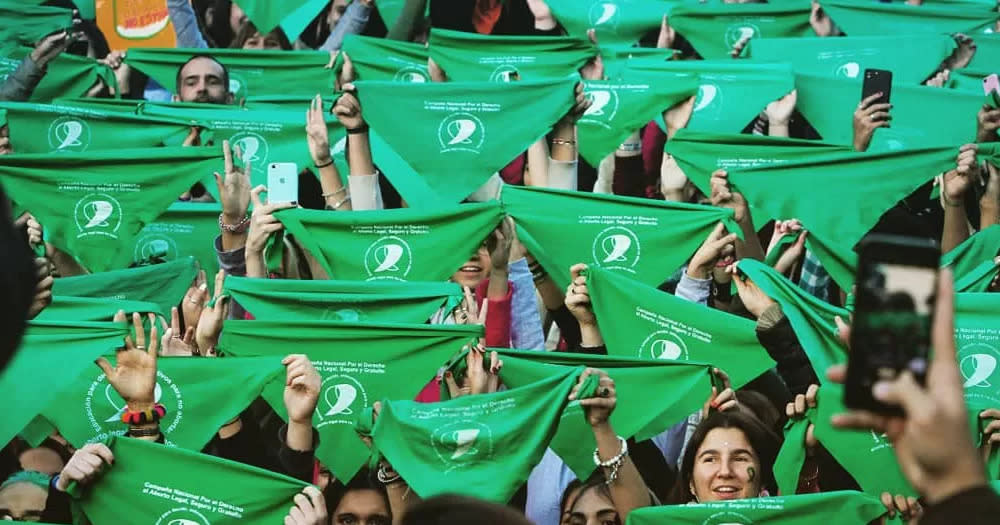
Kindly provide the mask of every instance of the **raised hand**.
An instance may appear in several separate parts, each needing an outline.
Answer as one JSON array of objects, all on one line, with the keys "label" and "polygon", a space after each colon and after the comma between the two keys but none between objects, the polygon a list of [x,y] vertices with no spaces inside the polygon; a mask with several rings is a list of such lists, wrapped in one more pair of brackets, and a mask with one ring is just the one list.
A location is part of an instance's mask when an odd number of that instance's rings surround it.
[{"label": "raised hand", "polygon": [[867,150],[876,129],[885,127],[889,127],[892,118],[890,114],[891,104],[874,102],[884,94],[880,92],[871,95],[860,102],[853,116],[853,146],[856,151],[862,152]]},{"label": "raised hand", "polygon": [[689,277],[702,280],[710,278],[717,262],[724,257],[733,255],[735,251],[733,244],[738,238],[735,233],[726,233],[724,224],[719,222],[695,253],[688,264],[686,272]]},{"label": "raised hand", "polygon": [[180,327],[180,317],[177,307],[171,307],[171,322],[168,328],[165,320],[161,320],[164,331],[161,341],[160,356],[192,356],[197,354],[198,350],[195,343],[195,336],[196,330],[195,326],[190,325],[186,325],[186,329],[182,331]]},{"label": "raised hand", "polygon": [[334,104],[333,111],[339,121],[346,129],[351,130],[362,128],[365,124],[359,99],[358,99],[356,90],[354,84],[346,84],[342,87],[343,93]]},{"label": "raised hand", "polygon": [[31,60],[40,68],[45,68],[46,65],[64,51],[72,41],[79,39],[83,37],[82,33],[71,33],[67,31],[61,31],[49,35],[41,39],[36,45],[30,56]]},{"label": "raised hand", "polygon": [[294,354],[285,357],[281,362],[286,368],[286,378],[283,399],[289,422],[293,422],[305,425],[311,426],[312,416],[318,401],[321,378],[308,357],[302,354]]},{"label": "raised hand", "polygon": [[223,326],[224,321],[228,315],[229,309],[229,297],[222,294],[225,272],[221,270],[216,274],[213,301],[211,306],[207,306],[202,310],[195,334],[195,341],[201,355],[214,358],[217,354],[216,348]]},{"label": "raised hand", "polygon": [[712,368],[712,374],[718,378],[723,387],[721,393],[717,387],[713,385],[711,394],[704,404],[702,413],[703,417],[707,417],[712,410],[719,411],[725,411],[737,408],[738,402],[729,377],[725,372],[718,368]]},{"label": "raised hand", "polygon": [[71,483],[76,483],[85,487],[107,468],[114,464],[114,456],[110,449],[103,443],[91,443],[84,446],[76,451],[63,468],[53,487],[62,492],[66,492]]},{"label": "raised hand", "polygon": [[615,409],[617,401],[615,383],[604,370],[588,368],[582,372],[577,384],[572,389],[568,399],[573,401],[578,399],[579,390],[586,378],[592,375],[597,375],[599,379],[596,395],[592,397],[579,399],[588,423],[593,427],[599,426],[607,423],[608,419]]},{"label": "raised hand", "polygon": [[502,220],[500,224],[491,234],[493,239],[492,248],[490,251],[491,263],[494,269],[506,269],[508,266],[513,243],[516,237],[514,223],[512,217],[508,216]]},{"label": "raised hand", "polygon": [[738,294],[746,309],[757,318],[758,318],[776,302],[767,295],[750,279],[742,279],[740,275],[736,263],[727,267],[727,272],[733,275],[733,281],[736,285]]},{"label": "raised hand", "polygon": [[[197,274],[196,277],[189,288],[186,292],[181,304],[181,311],[183,315],[184,324],[186,328],[192,328],[196,327],[201,315],[202,311],[209,301],[209,293],[207,287],[207,277],[205,272],[202,268]],[[180,336],[179,332],[175,331],[175,335]]]},{"label": "raised hand", "polygon": [[[229,141],[225,139],[223,146],[225,175],[221,175],[217,172],[214,174],[223,210],[222,214],[225,224],[232,226],[239,224],[245,219],[250,199],[250,183],[251,163],[247,159],[244,169],[237,168],[233,161],[233,153]],[[237,146],[236,155],[240,156],[239,148]]]},{"label": "raised hand", "polygon": [[[134,343],[130,334],[124,337],[125,346],[116,351],[116,365],[112,366],[104,356],[97,358],[96,363],[107,376],[108,381],[128,405],[129,410],[140,411],[151,409],[155,402],[154,392],[156,382],[158,337],[154,314],[149,314],[151,325],[148,349],[142,316],[137,311],[131,315],[136,339]],[[124,311],[119,311],[114,317],[115,322],[124,322],[126,318]]]},{"label": "raised hand", "polygon": [[567,308],[577,321],[582,325],[596,326],[596,318],[592,308],[591,302],[585,276],[581,273],[587,268],[587,264],[579,263],[571,267],[571,282],[566,291],[565,304]]},{"label": "raised hand", "polygon": [[712,173],[710,180],[710,198],[712,205],[719,207],[728,208],[734,210],[734,220],[741,222],[749,218],[749,211],[747,201],[741,193],[734,191],[729,182],[727,171],[719,169]]},{"label": "raised hand", "polygon": [[967,191],[972,187],[973,176],[977,174],[978,170],[976,163],[976,158],[978,146],[974,144],[965,144],[960,149],[956,159],[956,167],[942,175],[942,189],[941,194],[944,205],[953,207],[962,205]]},{"label": "raised hand", "polygon": [[536,30],[547,31],[554,29],[557,24],[555,19],[550,9],[545,0],[527,0],[526,2],[535,19],[534,26]]},{"label": "raised hand", "polygon": [[254,205],[254,209],[251,215],[250,226],[246,243],[246,249],[249,258],[250,254],[258,255],[263,254],[268,238],[276,232],[281,230],[285,227],[273,214],[278,211],[295,207],[295,203],[286,203],[264,204],[260,198],[260,194],[266,191],[266,186],[260,185],[251,190],[251,199]]},{"label": "raised hand", "polygon": [[34,261],[37,281],[35,287],[35,292],[28,313],[28,319],[33,319],[39,315],[52,301],[52,290],[54,283],[54,279],[52,275],[52,263],[46,258],[35,258]]},{"label": "raised hand", "polygon": [[944,87],[950,78],[950,70],[946,68],[936,73],[929,79],[923,83],[927,86],[932,87]]},{"label": "raised hand", "polygon": [[816,35],[820,37],[827,37],[834,36],[836,32],[834,24],[831,18],[825,13],[817,0],[813,0],[811,6],[811,10],[809,22]]},{"label": "raised hand", "polygon": [[[603,80],[605,76],[605,72],[602,55],[598,51],[580,70],[581,77],[586,80]],[[589,29],[587,33],[589,39],[594,45],[598,49],[598,41],[595,29]]]},{"label": "raised hand", "polygon": [[977,45],[971,37],[961,33],[956,33],[953,36],[957,46],[953,53],[943,62],[948,69],[955,70],[966,68],[971,62],[977,50]]},{"label": "raised hand", "polygon": [[452,398],[460,397],[464,395],[472,395],[497,392],[500,382],[498,373],[504,364],[496,351],[490,351],[490,365],[488,370],[484,367],[485,347],[478,345],[469,349],[466,358],[467,367],[465,379],[460,385],[450,371],[445,373],[444,379]]},{"label": "raised hand", "polygon": [[788,136],[788,127],[791,117],[794,112],[797,101],[797,90],[793,89],[791,92],[768,104],[765,109],[765,114],[767,117],[771,136]]},{"label": "raised hand", "polygon": [[331,160],[329,137],[327,125],[324,115],[322,97],[318,94],[312,100],[306,114],[306,131],[308,147],[314,164],[318,166],[328,164]]},{"label": "raised hand", "polygon": [[471,288],[467,286],[463,286],[463,298],[454,316],[456,324],[469,325],[481,325],[485,326],[486,315],[488,310],[488,301],[483,300],[481,310],[477,301]]},{"label": "raised hand", "polygon": [[660,30],[658,35],[656,47],[663,49],[672,47],[676,37],[676,32],[669,23],[667,14],[662,17]]},{"label": "raised hand", "polygon": [[893,495],[887,492],[883,492],[880,497],[881,503],[885,506],[888,511],[887,517],[883,518],[882,523],[886,523],[885,518],[894,519],[898,513],[901,520],[905,523],[916,522],[924,512],[916,497],[907,497],[901,494]]},{"label": "raised hand", "polygon": [[696,97],[692,96],[687,99],[674,105],[666,110],[663,114],[663,118],[667,131],[668,139],[673,138],[674,134],[679,130],[687,127],[693,114]]},{"label": "raised hand", "polygon": [[988,104],[984,104],[977,114],[977,142],[994,142],[1000,140],[996,131],[1000,128],[1000,108],[994,108]]},{"label": "raised hand", "polygon": [[284,525],[327,525],[329,521],[327,509],[324,496],[319,490],[312,486],[306,486],[301,493],[295,495],[293,499],[294,506],[289,510],[289,514],[284,519]]},{"label": "raised hand", "polygon": [[[788,403],[785,408],[786,416],[790,419],[800,419],[804,417],[807,410],[817,406],[817,396],[819,385],[813,384],[807,388],[806,394],[800,394],[796,395],[793,401]],[[818,442],[814,436],[814,424],[809,424],[806,432],[805,441],[806,452],[808,456],[813,456]]]}]

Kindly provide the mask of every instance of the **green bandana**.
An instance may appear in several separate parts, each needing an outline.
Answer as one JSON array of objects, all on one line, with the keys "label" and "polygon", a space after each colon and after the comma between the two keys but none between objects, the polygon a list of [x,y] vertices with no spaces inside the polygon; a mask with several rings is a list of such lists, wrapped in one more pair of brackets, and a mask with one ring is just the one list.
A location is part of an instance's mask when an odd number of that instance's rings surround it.
[{"label": "green bandana", "polygon": [[198,269],[192,257],[183,257],[176,260],[164,263],[128,269],[55,279],[53,290],[53,296],[73,296],[149,302],[158,305],[160,312],[169,312],[171,308],[179,304],[196,276]]},{"label": "green bandana", "polygon": [[58,399],[62,388],[53,388],[53,384],[61,386],[69,384],[80,372],[90,366],[97,357],[122,344],[123,338],[128,332],[124,323],[55,321],[31,321],[18,350],[9,364],[0,373],[0,393],[8,402],[4,418],[0,418],[0,442],[6,443],[31,422],[50,402]]},{"label": "green bandana", "polygon": [[588,29],[595,29],[598,40],[602,46],[609,44],[623,44],[630,45],[635,43],[648,32],[659,30],[663,15],[667,14],[676,2],[660,0],[587,0],[583,2],[579,0],[548,0],[548,4],[559,23],[573,36],[586,37]]},{"label": "green bandana", "polygon": [[[607,372],[614,381],[618,404],[610,419],[617,435],[642,441],[651,438],[700,409],[711,392],[710,366],[697,363],[659,361],[555,352],[520,351],[499,349],[503,364],[500,373],[503,384],[510,388],[526,386],[553,376],[560,376],[579,366],[598,368]],[[595,468],[592,455],[596,445],[578,400],[567,406],[559,422],[558,430],[549,445],[567,464],[579,479],[586,479]],[[651,399],[657,400],[654,408],[648,403]],[[457,361],[464,366],[464,358]]]},{"label": "green bandana", "polygon": [[[967,292],[985,292],[995,274],[996,264],[994,260],[1000,253],[1000,225],[992,225],[971,236],[965,241],[947,253],[941,256],[941,267],[951,266],[955,277],[956,285],[956,291]],[[977,289],[968,289],[973,285]]]},{"label": "green bandana", "polygon": [[853,525],[869,522],[886,513],[886,509],[877,498],[856,491],[837,491],[822,493],[693,504],[660,506],[637,509],[629,514],[628,525],[658,525],[666,523],[673,525],[730,525],[764,523],[771,525],[800,525],[812,523],[822,523],[826,525]]},{"label": "green bandana", "polygon": [[825,377],[825,370],[832,365],[845,362],[846,353],[838,338],[834,317],[839,316],[846,321],[849,315],[847,310],[828,304],[806,292],[769,266],[750,259],[742,259],[739,263],[739,269],[751,279],[763,292],[780,305],[818,377]]},{"label": "green bandana", "polygon": [[576,37],[528,36],[491,36],[434,28],[429,37],[430,56],[443,70],[450,81],[485,81],[505,83],[522,80],[536,80],[542,78],[563,78],[577,75],[578,70],[598,52],[595,46],[586,39]]},{"label": "green bandana", "polygon": [[121,300],[102,298],[66,296],[54,296],[51,304],[44,309],[36,319],[44,321],[101,321],[106,322],[112,319],[119,310],[126,312],[154,313],[158,316],[163,317],[163,312],[158,304],[149,302]]},{"label": "green bandana", "polygon": [[93,109],[68,106],[13,103],[0,103],[0,108],[6,110],[14,150],[18,153],[79,153],[89,151],[160,147],[168,144],[180,146],[190,130],[190,126],[182,120],[137,116],[118,111],[100,111]]},{"label": "green bandana", "polygon": [[300,209],[292,209],[279,212],[275,215],[303,247],[319,260],[330,278],[340,280],[446,281],[480,245],[501,220],[502,214],[499,203],[489,202],[446,207],[432,211],[405,209],[345,213]]},{"label": "green bandana", "polygon": [[[379,81],[360,81],[357,85],[366,120],[422,178],[417,180],[387,172],[392,183],[404,198],[411,202],[409,195],[418,190],[410,188],[427,186],[444,201],[459,202],[481,187],[490,176],[526,150],[568,112],[573,103],[573,79],[560,80],[520,81],[512,85],[484,82],[410,83]],[[401,115],[406,115],[407,125],[400,126]]]},{"label": "green bandana", "polygon": [[[145,226],[138,235],[132,251],[133,262],[138,263],[153,261],[172,261],[185,257],[192,256],[210,277],[219,271],[218,259],[215,250],[214,240],[219,234],[218,219],[222,207],[216,203],[175,202],[156,221]],[[215,282],[209,279],[209,287],[213,286]]]},{"label": "green bandana", "polygon": [[967,68],[976,71],[991,70],[1000,59],[1000,35],[992,34],[994,35],[976,35],[975,39],[976,47],[976,51],[972,59]]},{"label": "green bandana", "polygon": [[[279,2],[268,0],[234,0],[237,5],[245,12],[248,18],[262,35],[266,35],[279,26],[285,18],[292,14],[310,0],[283,0]],[[290,40],[294,40],[299,35],[288,35]],[[317,13],[313,13],[314,18]]]},{"label": "green bandana", "polygon": [[[359,80],[379,80],[420,83],[431,82],[427,68],[428,50],[424,45],[413,43],[356,35],[348,35],[344,40],[342,51],[349,55]],[[381,1],[377,8],[384,8]],[[342,58],[338,57],[338,62],[342,63]]]},{"label": "green bandana", "polygon": [[462,290],[457,284],[432,282],[354,281],[259,279],[227,276],[224,291],[258,320],[325,320],[355,322],[375,322],[424,323],[442,308],[449,310],[461,300]]},{"label": "green bandana", "polygon": [[[466,494],[489,501],[506,502],[527,479],[530,472],[542,457],[549,442],[555,434],[569,394],[584,368],[577,367],[526,386],[489,394],[471,395],[439,403],[427,404],[410,401],[382,401],[382,408],[371,432],[375,448],[373,456],[382,454],[417,494],[424,499],[442,493]],[[590,376],[580,390],[580,398],[592,396],[597,384],[596,376]],[[361,423],[358,432],[365,432],[370,424]],[[370,421],[370,411],[365,411],[362,421]]]},{"label": "green bandana", "polygon": [[[228,49],[212,49],[210,54],[227,67],[229,74],[229,90],[237,100],[248,96],[271,95],[300,95],[311,96],[331,90],[334,84],[334,71],[325,67],[330,61],[330,53],[319,51],[287,51],[283,50],[259,51]],[[207,53],[204,49],[140,49],[129,50],[126,62],[149,76],[169,90],[174,89],[179,67],[193,56]]]},{"label": "green bandana", "polygon": [[[106,85],[117,85],[114,73],[110,68],[90,58],[78,56],[63,52],[47,64],[46,73],[32,93],[30,101],[46,102],[59,97],[83,96],[95,83],[98,79],[104,79]],[[0,83],[17,69],[22,60],[32,52],[32,48],[15,48],[5,50],[0,48]]]},{"label": "green bandana", "polygon": [[199,453],[135,439],[111,439],[109,445],[115,459],[114,463],[94,484],[90,491],[71,484],[70,491],[92,523],[119,523],[124,513],[134,517],[142,516],[159,524],[196,525],[239,523],[281,523],[294,505],[293,499],[307,484],[295,479],[263,469]]},{"label": "green bandana", "polygon": [[774,473],[780,492],[791,494],[795,492],[805,457],[805,438],[807,427],[811,422],[814,426],[814,435],[817,440],[858,483],[862,490],[873,495],[879,495],[883,492],[913,496],[916,492],[902,474],[892,446],[884,434],[880,435],[873,431],[862,431],[846,430],[833,427],[830,422],[833,415],[847,412],[843,404],[843,388],[838,385],[825,385],[819,389],[816,408],[810,408],[802,419],[788,421],[783,445],[775,462]]},{"label": "green bandana", "polygon": [[963,33],[971,35],[975,33],[984,33],[986,29],[991,29],[999,16],[991,7],[975,7],[967,5],[927,5],[913,6],[902,3],[878,3],[859,0],[825,0],[822,4],[823,9],[846,34],[852,36],[875,36],[887,34],[908,34],[931,33],[942,34]]},{"label": "green bandana", "polygon": [[725,223],[729,231],[740,232],[730,210],[708,206],[560,190],[555,190],[508,185],[504,187],[502,197],[505,211],[515,218],[519,239],[537,259],[562,289],[569,284],[569,268],[576,263],[585,263],[622,273],[645,284],[659,285],[692,255],[720,220]]},{"label": "green bandana", "polygon": [[633,69],[674,74],[682,73],[698,75],[701,83],[690,122],[686,129],[697,131],[706,131],[730,133],[739,133],[770,103],[789,93],[795,86],[794,76],[789,64],[761,64],[753,62],[727,60],[711,61],[699,61],[693,60],[664,62],[660,61],[634,60],[629,65]]},{"label": "green bandana", "polygon": [[36,5],[20,0],[2,0],[0,4],[0,41],[7,43],[14,41],[27,45],[32,45],[51,33],[71,28],[72,24],[72,10],[62,8]]},{"label": "green bandana", "polygon": [[[790,39],[774,38],[752,39],[752,49],[753,59],[765,62],[790,62],[797,73],[820,76],[853,79],[862,77],[865,69],[892,69],[894,82],[900,84],[920,84],[934,73],[940,64],[956,47],[953,39],[946,35],[924,35],[852,37],[848,38],[802,38]],[[860,91],[856,91],[855,102],[860,99]]]},{"label": "green bandana", "polygon": [[[892,91],[891,127],[876,129],[868,152],[894,151],[906,148],[930,147],[945,144],[960,144],[976,141],[976,116],[983,103],[983,93],[970,93],[927,86],[895,84]],[[828,143],[852,144],[852,116],[861,99],[862,79],[840,79],[798,74],[796,82],[798,92],[797,107]],[[934,129],[928,129],[926,110],[929,106],[935,108]]]},{"label": "green bandana", "polygon": [[[782,156],[789,150],[787,138],[776,141],[779,146],[773,155],[763,147],[747,149],[745,139],[721,137],[708,149],[698,136],[690,142],[686,130],[681,130],[666,147],[690,180],[705,191],[712,171],[723,166],[729,171],[729,181],[747,200],[754,214],[755,224],[764,224],[768,219],[798,218],[809,232],[807,245],[842,289],[849,290],[853,282],[856,260],[853,247],[877,222],[885,211],[935,176],[953,167],[958,148],[952,146],[876,153],[858,153],[831,150],[828,145],[820,145],[813,156],[786,161]],[[802,199],[803,193],[816,192],[818,187],[829,202],[837,202],[838,206],[817,206],[814,200]],[[842,209],[858,210],[856,214],[842,214]],[[720,167],[717,159],[732,159]]]},{"label": "green bandana", "polygon": [[1000,371],[997,366],[1000,361],[1000,325],[997,320],[996,313],[1000,300],[1000,295],[991,293],[961,293],[956,296],[955,337],[958,350],[958,359],[966,393],[966,403],[971,410],[979,411],[1000,406]]},{"label": "green bandana", "polygon": [[122,245],[129,246],[142,228],[155,219],[182,193],[206,174],[218,169],[221,155],[217,148],[177,147],[62,154],[7,155],[0,159],[0,174],[13,199],[33,213],[46,228],[51,243],[78,258],[84,266],[94,272],[125,267],[132,258],[132,252],[121,249]]},{"label": "green bandana", "polygon": [[36,448],[57,430],[42,416],[36,416],[17,436],[25,440],[32,448]]},{"label": "green bandana", "polygon": [[626,277],[597,268],[587,270],[587,284],[597,322],[607,328],[602,331],[609,354],[629,358],[654,359],[708,363],[722,369],[729,375],[734,389],[741,387],[776,365],[757,341],[754,322],[692,302],[630,280]]},{"label": "green bandana", "polygon": [[809,23],[810,7],[803,2],[780,2],[775,4],[721,4],[681,4],[671,10],[669,18],[670,25],[685,37],[702,57],[708,59],[728,59],[733,46],[742,38],[752,36],[751,44],[744,49],[744,53],[759,38],[802,37],[815,36]]},{"label": "green bandana", "polygon": [[281,19],[280,27],[285,33],[289,40],[293,42],[300,37],[303,32],[318,15],[325,10],[329,2],[324,0],[304,0],[298,8],[291,11]]},{"label": "green bandana", "polygon": [[652,48],[634,47],[630,45],[617,45],[611,46],[601,45],[600,50],[605,70],[605,78],[612,80],[623,80],[625,76],[630,63],[634,60],[638,60],[655,63],[669,60],[678,53],[675,49],[663,48]]},{"label": "green bandana", "polygon": [[634,132],[654,120],[660,120],[664,111],[698,92],[698,77],[690,76],[677,77],[673,82],[665,82],[655,74],[629,71],[621,81],[585,81],[585,94],[592,104],[577,123],[580,155],[591,165],[596,166]]},{"label": "green bandana", "polygon": [[[199,451],[218,432],[219,428],[242,412],[261,392],[265,385],[285,376],[280,357],[225,358],[161,357],[157,361],[156,401],[166,408],[167,414],[160,422],[160,429],[168,445]],[[67,384],[57,400],[43,410],[44,417],[53,424],[68,441],[78,448],[87,443],[103,441],[110,436],[123,436],[128,428],[120,419],[127,406],[98,367],[92,367]]]},{"label": "green bandana", "polygon": [[[322,438],[315,455],[340,479],[351,479],[364,464],[369,455],[368,447],[352,432],[355,419],[376,401],[385,398],[412,398],[434,377],[438,369],[473,339],[482,335],[482,326],[375,324],[357,324],[323,321],[254,321],[226,321],[219,348],[235,355],[264,355],[283,356],[292,351],[306,354],[322,377],[319,402],[312,422]],[[266,388],[262,395],[283,418],[287,418],[283,402],[283,384],[277,381]]]}]

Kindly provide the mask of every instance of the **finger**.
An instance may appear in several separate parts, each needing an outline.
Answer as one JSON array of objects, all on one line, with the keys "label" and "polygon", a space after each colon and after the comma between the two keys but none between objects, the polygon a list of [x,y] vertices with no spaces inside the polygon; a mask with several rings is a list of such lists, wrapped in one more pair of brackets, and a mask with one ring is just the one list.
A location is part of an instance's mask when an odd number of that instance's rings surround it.
[{"label": "finger", "polygon": [[218,300],[222,292],[225,278],[225,274],[224,270],[219,270],[215,277],[215,282],[214,295],[213,299]]},{"label": "finger", "polygon": [[293,500],[296,504],[298,509],[302,512],[305,523],[315,523],[316,517],[310,499],[300,492],[299,494],[294,495]]},{"label": "finger", "polygon": [[939,271],[936,301],[931,338],[934,351],[932,360],[931,371],[936,376],[941,375],[941,371],[950,372],[953,377],[957,372],[957,361],[954,337],[954,301],[953,274],[951,268],[946,268]]},{"label": "finger", "polygon": [[979,415],[980,418],[985,419],[989,418],[994,419],[1000,419],[1000,409],[995,408],[991,408],[982,411]]},{"label": "finger", "polygon": [[114,455],[108,447],[102,443],[97,443],[92,445],[89,451],[94,454],[100,457],[106,463],[110,465],[114,463]]},{"label": "finger", "polygon": [[260,195],[261,193],[266,191],[266,187],[263,185],[259,185],[251,190],[251,200],[254,206],[255,211],[258,207],[263,207],[264,205],[261,200]]},{"label": "finger", "polygon": [[862,100],[859,106],[860,109],[864,109],[882,96],[882,92],[877,92],[867,97]]},{"label": "finger", "polygon": [[851,332],[851,328],[839,315],[834,318],[838,333],[838,336],[841,342],[846,345],[849,345]]},{"label": "finger", "polygon": [[909,506],[905,495],[898,494],[893,497],[895,507],[905,516],[909,515]]},{"label": "finger", "polygon": [[453,399],[461,396],[461,392],[460,388],[455,379],[451,371],[446,371],[444,374],[444,379],[450,395]]},{"label": "finger", "polygon": [[90,472],[96,471],[103,463],[102,457],[92,454],[86,453],[84,454],[79,454],[78,457],[85,467],[89,467]]},{"label": "finger", "polygon": [[146,341],[144,329],[142,325],[142,319],[141,315],[137,312],[133,312],[132,319],[133,323],[133,327],[136,338],[136,347],[146,347]]},{"label": "finger", "polygon": [[804,414],[806,409],[805,395],[799,394],[795,396],[794,402],[795,410],[796,414]]},{"label": "finger", "polygon": [[721,369],[717,368],[713,368],[713,374],[717,376],[723,385],[723,387],[727,389],[731,388],[731,383],[730,378],[726,372]]},{"label": "finger", "polygon": [[222,147],[224,155],[224,165],[225,173],[230,173],[233,169],[233,157],[229,141],[224,139]]},{"label": "finger", "polygon": [[180,334],[180,318],[178,309],[176,306],[171,308],[171,319],[170,328],[174,334]]},{"label": "finger", "polygon": [[795,417],[795,406],[794,401],[786,404],[785,411],[786,417],[790,418]]},{"label": "finger", "polygon": [[303,489],[303,493],[308,497],[311,502],[312,506],[320,517],[324,517],[327,512],[324,498],[322,493],[316,488],[310,485]]},{"label": "finger", "polygon": [[96,359],[95,362],[101,369],[105,375],[109,377],[113,375],[113,368],[109,361],[105,357],[101,356]]},{"label": "finger", "polygon": [[193,344],[195,337],[195,327],[187,327],[187,328],[183,337],[182,340],[184,343],[190,346]]},{"label": "finger", "polygon": [[895,509],[893,501],[892,495],[884,491],[880,496],[881,503],[885,506],[888,511],[888,515],[891,519],[895,517]]},{"label": "finger", "polygon": [[815,408],[817,405],[816,397],[818,392],[819,385],[815,384],[810,384],[805,395],[805,400],[807,404],[810,408]]},{"label": "finger", "polygon": [[846,365],[835,365],[828,368],[826,372],[827,378],[833,382],[838,383],[844,383],[846,376]]},{"label": "finger", "polygon": [[147,350],[147,354],[155,358],[157,355],[157,349],[159,345],[158,333],[158,329],[155,324],[155,315],[151,313],[149,316],[151,326],[150,333],[150,341],[149,346]]}]

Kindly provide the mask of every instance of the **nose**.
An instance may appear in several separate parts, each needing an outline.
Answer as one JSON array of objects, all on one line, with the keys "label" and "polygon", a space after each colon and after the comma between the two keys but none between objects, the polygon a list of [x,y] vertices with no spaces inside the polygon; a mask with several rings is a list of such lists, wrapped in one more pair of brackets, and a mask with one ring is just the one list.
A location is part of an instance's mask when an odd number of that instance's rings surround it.
[{"label": "nose", "polygon": [[717,472],[717,477],[724,478],[730,478],[734,477],[732,469],[730,464],[727,460],[720,463],[719,469]]}]

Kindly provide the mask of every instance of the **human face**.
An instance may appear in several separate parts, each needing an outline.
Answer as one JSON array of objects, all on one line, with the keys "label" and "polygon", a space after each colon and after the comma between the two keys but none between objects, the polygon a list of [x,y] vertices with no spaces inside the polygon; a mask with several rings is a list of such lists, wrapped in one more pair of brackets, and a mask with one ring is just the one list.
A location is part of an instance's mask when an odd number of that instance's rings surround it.
[{"label": "human face", "polygon": [[595,487],[589,487],[581,495],[578,488],[567,500],[573,502],[572,508],[564,509],[560,525],[620,525],[621,521],[614,507],[613,502]]},{"label": "human face", "polygon": [[386,506],[385,499],[377,491],[368,489],[352,490],[346,493],[334,511],[332,518],[333,525],[391,525],[389,510]]},{"label": "human face", "polygon": [[13,153],[13,151],[9,136],[9,125],[4,125],[0,127],[0,155],[4,155]]},{"label": "human face", "polygon": [[282,50],[281,43],[275,31],[264,36],[260,32],[256,32],[243,43],[242,49],[253,50]]},{"label": "human face", "polygon": [[57,452],[49,448],[43,447],[39,447],[29,449],[20,454],[19,461],[22,469],[46,473],[52,475],[59,473],[65,465],[62,459]]},{"label": "human face", "polygon": [[182,68],[178,97],[179,101],[184,102],[227,104],[232,103],[232,96],[225,82],[225,72],[219,63],[203,57],[192,60]]},{"label": "human face", "polygon": [[0,519],[9,517],[15,520],[32,521],[40,521],[42,513],[45,508],[47,494],[46,490],[32,483],[24,482],[10,484],[0,492]]},{"label": "human face", "polygon": [[761,484],[761,465],[759,459],[742,430],[735,428],[715,428],[707,434],[695,456],[690,489],[699,502],[753,498],[760,496]]},{"label": "human face", "polygon": [[467,286],[474,289],[482,280],[488,277],[491,260],[488,250],[484,242],[476,251],[472,253],[468,261],[461,266],[453,275],[451,280],[457,283],[461,286]]},{"label": "human face", "polygon": [[230,27],[234,34],[238,33],[241,28],[247,23],[248,18],[244,11],[235,3],[232,3],[230,13],[230,17],[229,21]]},{"label": "human face", "polygon": [[329,12],[327,20],[329,26],[331,30],[334,28],[346,10],[347,4],[347,0],[335,0]]}]

